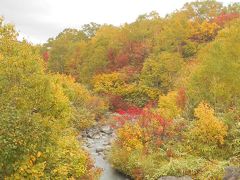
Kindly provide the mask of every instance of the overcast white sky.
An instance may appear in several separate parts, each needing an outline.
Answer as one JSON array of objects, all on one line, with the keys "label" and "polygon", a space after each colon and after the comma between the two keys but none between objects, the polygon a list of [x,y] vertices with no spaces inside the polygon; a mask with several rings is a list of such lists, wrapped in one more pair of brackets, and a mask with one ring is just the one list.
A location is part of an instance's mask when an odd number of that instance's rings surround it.
[{"label": "overcast white sky", "polygon": [[[127,22],[129,23],[134,21],[139,15],[153,11],[157,11],[161,16],[165,16],[166,14],[182,7],[186,2],[190,2],[192,0],[0,0],[0,16],[4,16],[6,21],[15,24],[15,25],[21,36],[34,43],[43,43],[50,37],[54,37],[65,28],[80,28],[84,24],[95,22],[101,24],[105,23],[119,25]],[[221,2],[227,3],[234,2],[239,2],[239,0],[221,0]]]}]

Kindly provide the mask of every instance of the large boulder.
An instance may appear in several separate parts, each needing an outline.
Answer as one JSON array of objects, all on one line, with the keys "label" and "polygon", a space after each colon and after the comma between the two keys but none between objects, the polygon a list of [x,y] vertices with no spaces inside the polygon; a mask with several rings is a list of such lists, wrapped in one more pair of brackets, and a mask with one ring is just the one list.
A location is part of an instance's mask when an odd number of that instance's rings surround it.
[{"label": "large boulder", "polygon": [[230,167],[226,167],[225,170],[225,174],[223,178],[223,180],[239,180],[240,178],[240,167],[236,167],[228,166]]}]

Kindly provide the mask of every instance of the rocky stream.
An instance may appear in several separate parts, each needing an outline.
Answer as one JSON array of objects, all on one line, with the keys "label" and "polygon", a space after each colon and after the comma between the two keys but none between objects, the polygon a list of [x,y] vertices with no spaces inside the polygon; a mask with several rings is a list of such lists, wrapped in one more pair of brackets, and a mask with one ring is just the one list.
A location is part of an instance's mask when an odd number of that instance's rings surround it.
[{"label": "rocky stream", "polygon": [[128,178],[111,167],[111,166],[106,159],[106,155],[109,150],[111,143],[115,137],[113,129],[108,125],[104,125],[102,126],[96,126],[86,130],[82,132],[81,136],[82,142],[83,140],[84,147],[90,154],[93,159],[94,159],[95,163],[96,166],[101,168],[104,170],[100,179],[103,180],[126,180],[130,179]]},{"label": "rocky stream", "polygon": [[[100,180],[130,180],[130,178],[119,172],[112,167],[111,166],[108,161],[107,162],[106,156],[111,146],[112,141],[114,140],[115,136],[114,130],[108,125],[98,125],[93,127],[82,132],[78,139],[83,142],[83,146],[90,154],[90,155],[95,162],[95,166],[101,168],[102,168],[103,172],[100,178]],[[240,168],[234,167],[228,167],[225,169],[225,173],[223,179],[224,180],[240,180]],[[178,177],[172,176],[164,176],[166,177],[161,177],[157,180],[191,180],[193,179],[189,176]]]}]

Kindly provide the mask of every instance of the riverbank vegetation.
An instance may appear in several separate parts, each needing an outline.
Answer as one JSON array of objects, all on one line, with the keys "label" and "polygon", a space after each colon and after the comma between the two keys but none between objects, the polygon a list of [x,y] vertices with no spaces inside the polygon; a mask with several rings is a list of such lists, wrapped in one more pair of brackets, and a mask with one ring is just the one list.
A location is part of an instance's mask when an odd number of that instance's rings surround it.
[{"label": "riverbank vegetation", "polygon": [[[92,179],[99,176],[100,170],[94,167],[87,153],[80,146],[76,138],[77,129],[85,128],[93,123],[95,116],[100,115],[105,109],[104,103],[100,98],[91,95],[88,90],[76,82],[70,77],[64,75],[47,73],[46,66],[41,57],[38,48],[34,47],[26,42],[19,42],[16,40],[17,34],[12,26],[4,23],[2,19],[0,21],[0,41],[1,45],[0,50],[0,118],[1,125],[0,130],[0,179],[37,179],[42,178],[46,179],[51,178],[55,179],[76,178],[83,178]],[[95,105],[99,105],[95,108],[88,108]]]},{"label": "riverbank vegetation", "polygon": [[80,29],[66,29],[56,37],[50,39],[44,45],[32,45],[25,41],[19,42],[14,27],[0,20],[0,153],[0,178],[13,179],[23,178],[98,179],[101,170],[95,167],[87,152],[82,149],[76,138],[77,134],[83,130],[90,127],[102,119],[108,110],[117,114],[111,124],[116,133],[116,138],[112,145],[108,158],[113,167],[135,179],[157,179],[163,175],[180,176],[188,175],[195,179],[221,179],[227,166],[240,166],[240,21],[240,3],[234,3],[224,6],[220,3],[213,0],[190,2],[182,8],[173,12],[165,17],[161,17],[155,12],[139,16],[135,22],[117,27],[112,25],[100,25],[93,23],[85,25]]}]

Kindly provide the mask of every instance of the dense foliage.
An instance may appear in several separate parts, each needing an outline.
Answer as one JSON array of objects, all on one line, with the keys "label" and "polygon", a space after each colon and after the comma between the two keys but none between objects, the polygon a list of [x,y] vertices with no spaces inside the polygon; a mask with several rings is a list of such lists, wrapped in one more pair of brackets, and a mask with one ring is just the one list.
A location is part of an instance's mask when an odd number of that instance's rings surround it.
[{"label": "dense foliage", "polygon": [[[92,103],[81,100],[87,98],[86,94],[90,96],[89,92],[79,85],[70,80],[64,81],[68,77],[56,78],[52,75],[45,72],[45,67],[37,49],[26,42],[18,42],[16,39],[16,34],[13,27],[9,24],[5,24],[1,18],[0,23],[0,39],[1,47],[0,52],[1,56],[0,63],[0,122],[0,178],[9,179],[53,179],[80,178],[93,178],[98,176],[100,171],[94,167],[87,154],[80,146],[76,139],[76,132],[72,124],[75,120],[76,109],[82,107],[86,107]],[[82,120],[76,124],[81,127],[88,125],[91,121],[82,122]],[[77,104],[77,101],[81,101],[81,104]],[[95,115],[96,111],[91,113]],[[87,113],[81,113],[87,116]]]},{"label": "dense foliage", "polygon": [[41,46],[36,47],[24,41],[18,43],[16,31],[13,26],[6,24],[0,18],[0,174],[0,178],[13,179],[68,179],[91,179],[98,178],[100,170],[94,167],[87,153],[81,147],[76,139],[76,134],[90,127],[103,118],[104,114],[109,110],[114,111],[116,115],[111,123],[115,129],[116,137],[107,158],[114,168],[136,179],[157,179],[163,175],[180,176],[188,175],[195,179],[222,179],[226,165],[240,167],[240,18],[240,3],[233,3],[225,6],[214,0],[207,0],[188,3],[179,10],[173,12],[165,17],[161,17],[155,12],[139,16],[135,22],[118,27],[110,25],[100,25],[93,23],[85,25],[80,29],[67,29]]}]

